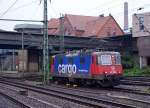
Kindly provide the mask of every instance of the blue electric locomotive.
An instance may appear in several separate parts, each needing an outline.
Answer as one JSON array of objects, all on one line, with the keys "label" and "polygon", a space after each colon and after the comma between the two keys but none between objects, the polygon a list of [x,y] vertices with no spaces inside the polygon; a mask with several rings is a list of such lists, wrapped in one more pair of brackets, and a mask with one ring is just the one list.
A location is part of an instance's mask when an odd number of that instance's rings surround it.
[{"label": "blue electric locomotive", "polygon": [[69,82],[71,81],[75,83],[81,83],[88,84],[86,83],[98,84],[104,86],[112,86],[117,85],[119,84],[119,80],[122,74],[122,67],[120,59],[120,53],[118,52],[109,52],[107,51],[103,52],[100,51],[96,52],[80,52],[64,54],[60,54],[53,56],[53,61],[51,65],[51,74],[54,78],[56,80]]}]

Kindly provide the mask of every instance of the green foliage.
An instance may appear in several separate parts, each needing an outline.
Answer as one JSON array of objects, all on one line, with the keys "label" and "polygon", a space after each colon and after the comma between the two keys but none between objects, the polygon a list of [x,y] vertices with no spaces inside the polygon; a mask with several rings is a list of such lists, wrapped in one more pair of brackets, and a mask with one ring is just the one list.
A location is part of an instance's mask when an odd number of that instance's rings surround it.
[{"label": "green foliage", "polygon": [[146,67],[142,69],[141,72],[142,74],[146,75],[150,75],[150,67]]},{"label": "green foliage", "polygon": [[146,67],[142,69],[140,69],[139,65],[134,56],[132,56],[128,54],[129,55],[126,55],[122,56],[122,63],[124,68],[124,72],[123,75],[126,76],[145,76],[150,75],[150,67]]},{"label": "green foliage", "polygon": [[149,75],[150,77],[150,67],[146,67],[142,69],[139,69],[141,68],[134,66],[136,67],[134,67],[130,69],[125,69],[124,72],[124,76],[148,76]]},{"label": "green foliage", "polygon": [[128,54],[124,54],[126,55],[123,55],[121,59],[122,59],[123,68],[126,69],[131,68],[135,67],[133,66],[137,64],[134,57]]}]

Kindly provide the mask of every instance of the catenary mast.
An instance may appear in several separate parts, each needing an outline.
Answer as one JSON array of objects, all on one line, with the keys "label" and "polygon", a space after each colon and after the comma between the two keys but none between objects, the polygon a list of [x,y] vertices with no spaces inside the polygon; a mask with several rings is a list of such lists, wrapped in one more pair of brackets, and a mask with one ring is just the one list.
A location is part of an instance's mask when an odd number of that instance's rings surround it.
[{"label": "catenary mast", "polygon": [[44,74],[43,78],[44,84],[49,83],[49,48],[48,45],[49,47],[48,36],[48,18],[47,11],[48,13],[47,8],[47,0],[44,0],[44,14],[43,29],[43,76]]}]

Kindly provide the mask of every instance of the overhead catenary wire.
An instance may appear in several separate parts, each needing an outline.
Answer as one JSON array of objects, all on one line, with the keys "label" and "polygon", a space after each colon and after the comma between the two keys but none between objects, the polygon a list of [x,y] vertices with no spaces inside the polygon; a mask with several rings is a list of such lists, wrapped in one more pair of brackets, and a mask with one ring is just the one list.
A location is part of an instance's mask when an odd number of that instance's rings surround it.
[{"label": "overhead catenary wire", "polygon": [[9,12],[14,11],[16,11],[22,8],[27,7],[30,5],[33,5],[31,4],[38,2],[36,0],[34,1],[32,1],[25,4],[19,6],[11,9],[10,11],[9,9]]},{"label": "overhead catenary wire", "polygon": [[19,0],[15,0],[15,1],[9,8],[8,7],[6,11],[4,11],[0,17],[2,17],[14,6],[18,1]]},{"label": "overhead catenary wire", "polygon": [[[0,19],[0,21],[19,21],[24,22],[22,21],[27,22],[42,22],[44,21],[40,21],[36,20],[38,21],[34,20],[26,20],[12,19]],[[140,6],[135,8],[135,7],[131,9],[129,9],[129,13],[131,14],[132,12],[137,11],[137,8],[144,7],[144,8],[149,6],[150,5],[150,4],[148,5],[149,4],[144,4],[146,5]],[[122,12],[114,13],[115,14],[111,13],[111,14],[116,16],[119,15],[123,15],[123,10]],[[9,9],[9,12],[15,9],[17,9],[17,10],[23,7],[19,6],[19,7],[11,9],[10,11]],[[28,3],[27,5],[27,3],[24,5],[21,6],[27,6],[30,4]],[[56,14],[56,11],[54,9],[52,10],[55,11]],[[109,7],[110,10],[112,7]],[[31,1],[34,2],[36,1]],[[52,2],[50,3],[52,4]],[[105,11],[104,9],[103,11]],[[52,6],[52,7],[53,7],[54,6]],[[113,8],[114,8],[114,7],[113,6]],[[108,9],[107,10],[108,12]],[[102,10],[101,9],[101,11],[102,11]],[[51,17],[52,17],[52,16],[51,15]]]},{"label": "overhead catenary wire", "polygon": [[41,0],[39,5],[39,2],[38,4],[34,9],[34,11],[30,18],[31,19],[32,19],[37,16],[38,13],[39,15],[40,10],[41,6],[40,8],[41,4]]},{"label": "overhead catenary wire", "polygon": [[[123,3],[120,3],[120,2],[114,5],[110,5],[110,7],[107,7],[106,5],[103,5],[102,7],[100,7],[100,11],[98,11],[99,13],[106,13],[107,10],[107,13],[111,13],[111,12],[108,12],[110,10],[115,8],[118,8],[118,5],[120,8],[121,4],[123,5]],[[137,8],[142,7],[143,8],[143,7],[148,7],[149,6],[149,4],[144,4],[143,6],[139,6],[135,8],[134,6],[132,9],[130,9],[129,11],[132,10],[133,11],[134,9],[136,9],[135,11],[137,11]],[[88,11],[88,14],[90,11],[94,11],[99,9],[99,7],[95,7],[95,8],[86,11]],[[122,12],[115,13],[116,16],[117,14],[120,15],[120,14],[123,14],[123,11]],[[108,2],[109,4],[111,4],[111,2]],[[107,2],[106,2],[107,3]],[[104,6],[105,6],[105,7]],[[106,9],[105,9],[106,8]],[[131,13],[131,12],[130,13]]]},{"label": "overhead catenary wire", "polygon": [[[44,22],[41,20],[27,20],[13,19],[0,19],[0,21],[12,21],[25,22]],[[136,11],[138,11],[136,10],[140,8],[140,7],[144,8],[150,6],[150,4],[145,4],[145,5],[138,7],[130,9],[129,8],[129,13]],[[111,15],[118,15],[123,14],[123,12],[120,12],[116,13]]]},{"label": "overhead catenary wire", "polygon": [[[51,2],[50,1],[51,11],[52,9],[56,17],[58,14],[53,6],[53,3]],[[52,17],[52,16],[51,15],[51,17]]]},{"label": "overhead catenary wire", "polygon": [[102,6],[105,6],[106,4],[110,4],[115,0],[111,0],[111,1],[106,2],[95,7],[90,9],[87,9],[87,12],[91,11],[96,10],[99,8],[103,9],[102,8]]},{"label": "overhead catenary wire", "polygon": [[[138,10],[141,9],[148,8],[146,7],[150,6],[150,4],[146,4],[142,6],[138,6],[131,9],[128,9],[129,14],[130,13]],[[125,14],[121,11],[114,14],[115,15]]]},{"label": "overhead catenary wire", "polygon": [[27,20],[15,19],[0,19],[0,21],[12,21],[25,22],[44,22],[41,20]]},{"label": "overhead catenary wire", "polygon": [[[17,7],[13,8],[15,4],[16,4],[18,0],[17,0],[6,10],[0,17],[2,17],[7,13],[12,11],[16,11],[20,9],[28,6],[38,1],[36,0],[34,0],[25,4],[21,5]],[[20,19],[6,19],[0,18],[0,21],[10,21],[23,22],[43,22],[43,20],[26,20],[22,19],[24,20]]]}]

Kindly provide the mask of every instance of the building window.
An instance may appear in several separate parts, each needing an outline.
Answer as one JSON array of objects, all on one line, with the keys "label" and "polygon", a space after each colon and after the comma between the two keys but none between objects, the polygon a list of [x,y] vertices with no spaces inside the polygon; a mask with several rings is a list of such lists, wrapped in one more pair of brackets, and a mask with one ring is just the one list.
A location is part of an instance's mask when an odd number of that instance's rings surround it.
[{"label": "building window", "polygon": [[140,30],[144,30],[144,17],[139,17],[139,28]]}]

